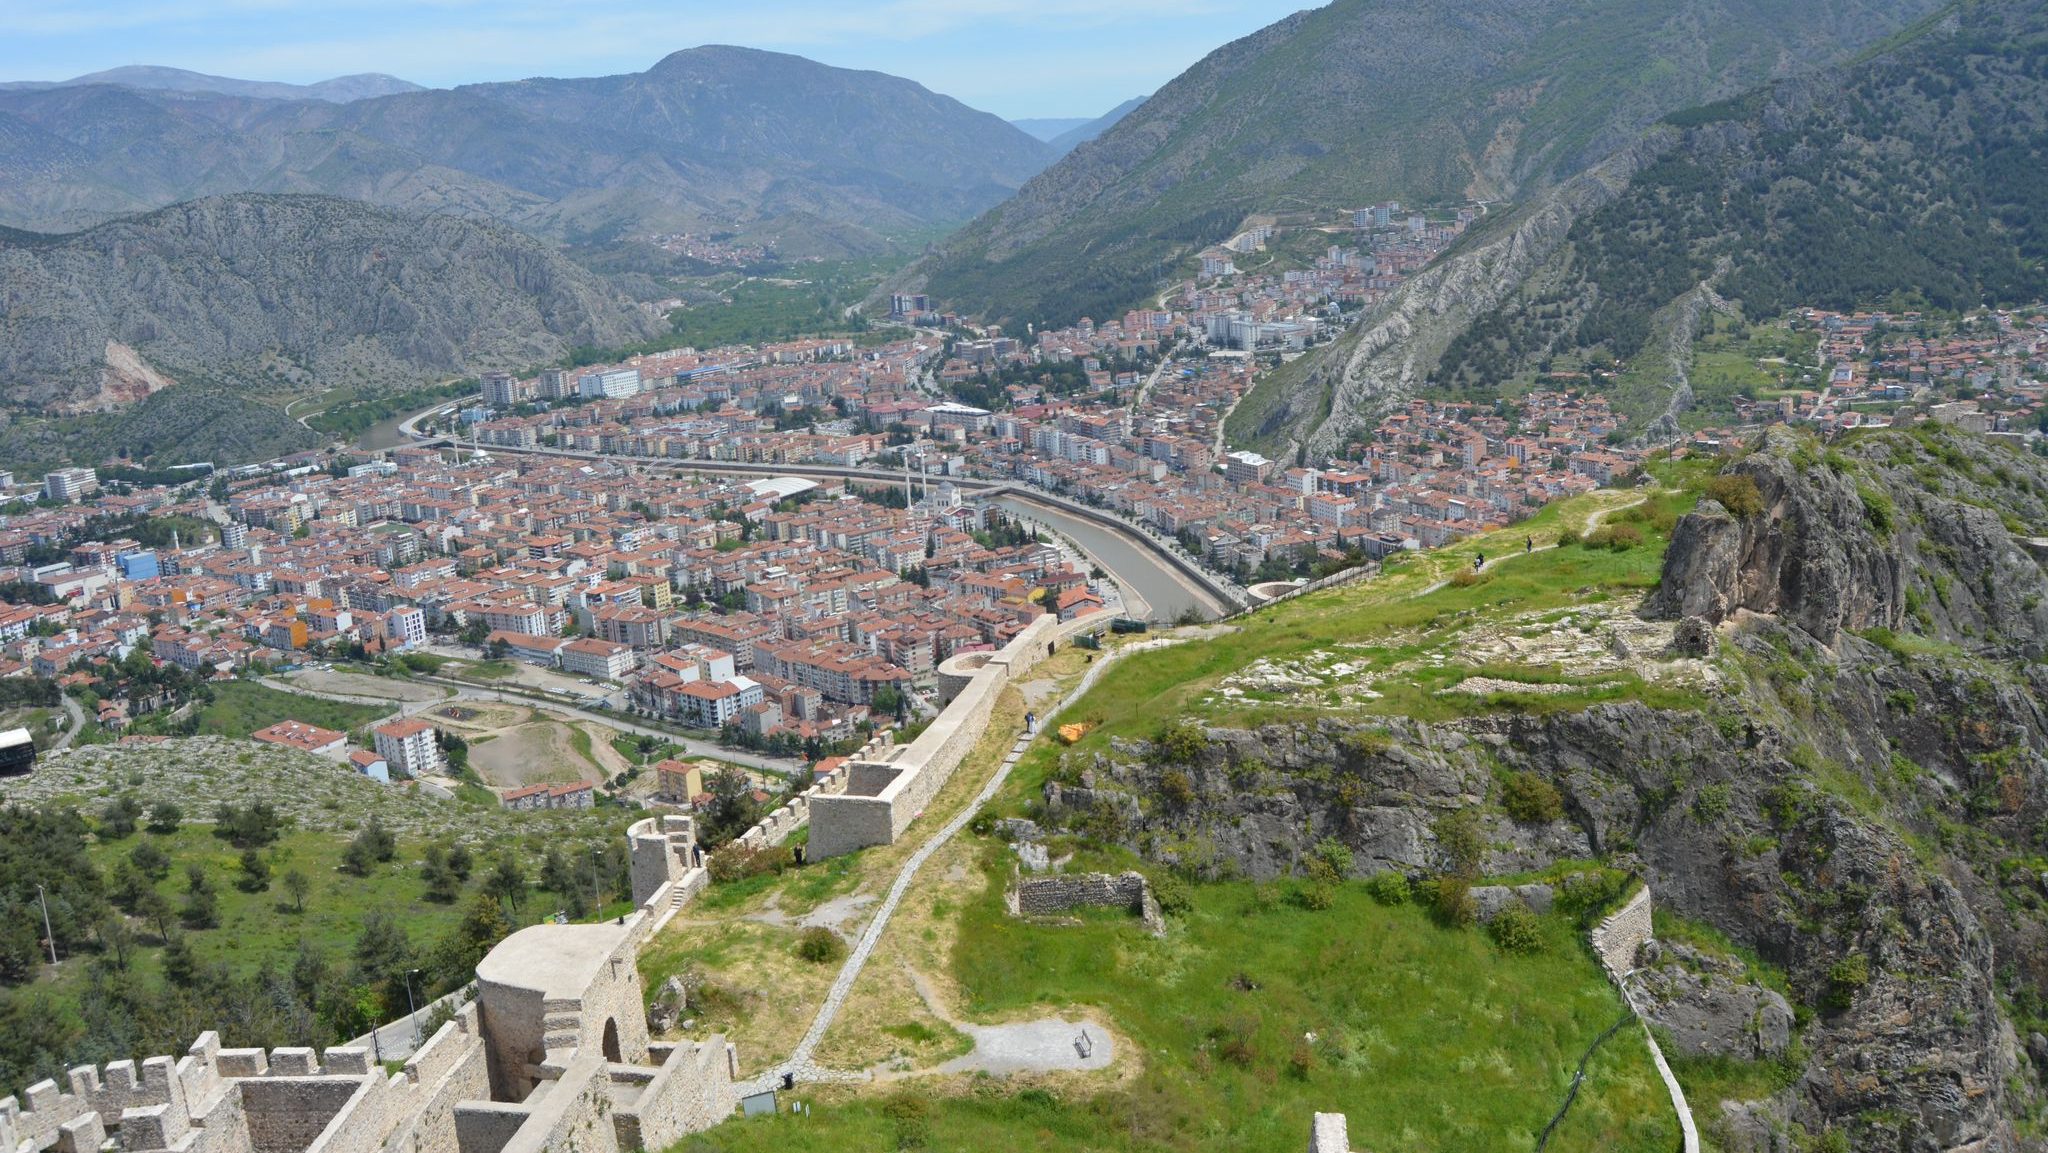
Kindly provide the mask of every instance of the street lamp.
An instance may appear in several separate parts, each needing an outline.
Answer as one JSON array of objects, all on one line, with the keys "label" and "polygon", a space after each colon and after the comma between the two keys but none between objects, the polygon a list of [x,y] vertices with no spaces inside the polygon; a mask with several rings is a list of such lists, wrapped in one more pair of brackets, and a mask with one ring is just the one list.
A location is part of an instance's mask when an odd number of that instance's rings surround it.
[{"label": "street lamp", "polygon": [[601,849],[593,845],[591,849],[591,857],[593,864],[592,879],[593,901],[593,920],[601,920],[602,914],[602,899],[600,889],[599,868]]},{"label": "street lamp", "polygon": [[415,968],[406,970],[404,977],[408,997],[409,1015],[414,1033],[414,1047],[416,1051],[421,1041],[416,1008],[411,982],[411,976],[422,971]]}]

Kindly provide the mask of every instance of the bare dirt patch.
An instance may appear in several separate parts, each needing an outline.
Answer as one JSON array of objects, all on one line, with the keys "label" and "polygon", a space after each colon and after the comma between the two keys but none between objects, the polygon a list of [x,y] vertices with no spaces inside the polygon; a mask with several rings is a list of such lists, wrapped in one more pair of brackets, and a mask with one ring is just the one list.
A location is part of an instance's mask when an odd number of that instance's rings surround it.
[{"label": "bare dirt patch", "polygon": [[449,690],[439,686],[410,681],[331,670],[307,669],[290,674],[286,679],[291,685],[315,693],[412,703],[429,702],[443,699],[449,695]]},{"label": "bare dirt patch", "polygon": [[497,732],[493,739],[471,745],[470,764],[489,785],[499,788],[515,788],[542,783],[557,784],[600,780],[600,771],[578,751],[568,725],[551,721],[535,721]]}]

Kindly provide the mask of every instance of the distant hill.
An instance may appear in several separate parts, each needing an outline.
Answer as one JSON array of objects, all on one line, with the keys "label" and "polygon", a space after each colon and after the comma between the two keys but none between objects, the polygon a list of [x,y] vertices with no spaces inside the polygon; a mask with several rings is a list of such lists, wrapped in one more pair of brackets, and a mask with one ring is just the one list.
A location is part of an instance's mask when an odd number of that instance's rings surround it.
[{"label": "distant hill", "polygon": [[[340,385],[383,390],[471,374],[484,368],[522,368],[558,360],[578,344],[613,347],[649,338],[659,323],[550,247],[510,228],[443,215],[404,214],[328,197],[246,194],[191,202],[68,235],[0,234],[0,279],[7,307],[0,314],[0,396],[16,435],[38,418],[139,407],[159,417],[159,447],[175,443],[181,410],[206,412],[237,430],[281,419],[251,398]],[[224,407],[172,399],[191,393],[230,398]],[[6,456],[17,460],[24,447],[10,439]]]},{"label": "distant hill", "polygon": [[1066,118],[1024,118],[1010,121],[1014,126],[1041,141],[1050,142],[1065,133],[1092,123],[1094,119],[1087,117]]},{"label": "distant hill", "polygon": [[206,93],[276,100],[316,99],[338,103],[422,90],[422,86],[385,74],[371,73],[348,75],[304,85],[280,82],[243,80],[160,66],[130,65],[53,82],[0,82],[0,90],[38,90],[50,88],[102,85],[174,92]]},{"label": "distant hill", "polygon": [[1097,138],[1145,102],[1146,97],[1137,97],[1126,101],[1102,116],[1091,120],[1078,123],[1050,138],[1049,142],[1063,155],[1083,143]]},{"label": "distant hill", "polygon": [[341,103],[306,98],[282,102],[208,92],[177,92],[98,84],[0,92],[0,225],[61,231],[193,198],[246,191],[326,193],[409,210],[492,217],[571,244],[665,231],[730,232],[835,256],[867,250],[971,216],[1004,198],[1053,158],[1052,149],[1001,120],[893,76],[829,67],[788,55],[714,46],[673,53],[644,73],[581,79],[545,79],[407,92]]},{"label": "distant hill", "polygon": [[1246,213],[1281,208],[1341,208],[1392,196],[1413,203],[1520,199],[1586,168],[1671,111],[1738,93],[1762,81],[1843,56],[1936,9],[1941,0],[1512,0],[1420,5],[1394,0],[1337,0],[1325,7],[1298,13],[1209,54],[1087,147],[1078,148],[954,237],[921,269],[927,289],[944,302],[990,317],[1058,322],[1113,313],[1141,298],[1186,253],[1227,236]]}]

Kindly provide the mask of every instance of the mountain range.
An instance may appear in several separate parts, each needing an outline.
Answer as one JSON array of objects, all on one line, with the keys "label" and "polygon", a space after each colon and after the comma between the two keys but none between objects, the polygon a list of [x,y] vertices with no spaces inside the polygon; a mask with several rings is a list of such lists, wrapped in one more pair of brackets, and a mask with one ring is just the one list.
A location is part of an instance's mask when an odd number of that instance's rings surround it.
[{"label": "mountain range", "polygon": [[643,73],[578,79],[546,79],[406,91],[340,102],[301,95],[290,100],[193,84],[174,91],[125,80],[0,91],[0,225],[61,232],[194,198],[243,192],[311,192],[362,200],[385,207],[493,218],[553,240],[587,243],[656,232],[728,232],[776,244],[787,254],[841,255],[874,251],[907,236],[968,217],[1002,200],[1057,153],[1005,122],[906,80],[750,49],[710,46],[673,53]]},{"label": "mountain range", "polygon": [[1554,364],[1597,358],[1622,368],[1605,386],[1638,431],[1671,432],[1696,399],[1690,381],[1695,336],[1713,313],[1744,321],[1767,320],[1800,305],[1847,309],[1888,302],[1950,311],[2048,297],[2048,198],[2038,177],[2048,164],[2048,13],[2026,0],[1978,0],[1943,11],[1851,62],[1671,115],[1634,146],[1493,221],[1374,310],[1347,336],[1262,381],[1232,415],[1231,441],[1278,452],[1335,450],[1404,397],[1422,392],[1486,399]]},{"label": "mountain range", "polygon": [[381,73],[352,74],[307,84],[236,79],[163,66],[129,65],[52,82],[22,81],[0,83],[0,90],[26,90],[103,85],[170,92],[207,93],[273,100],[313,99],[344,103],[356,100],[423,90],[423,86]]},{"label": "mountain range", "polygon": [[1526,199],[1610,156],[1667,113],[1740,93],[1764,81],[1845,56],[1927,15],[1941,0],[1824,0],[1791,6],[1770,0],[1480,0],[1454,5],[1414,5],[1385,0],[1339,0],[1296,14],[1209,54],[1092,142],[1082,145],[950,239],[914,273],[931,294],[972,314],[1049,323],[1110,314],[1139,301],[1192,251],[1227,237],[1247,213],[1283,210],[1334,210],[1387,198],[1425,204]]}]

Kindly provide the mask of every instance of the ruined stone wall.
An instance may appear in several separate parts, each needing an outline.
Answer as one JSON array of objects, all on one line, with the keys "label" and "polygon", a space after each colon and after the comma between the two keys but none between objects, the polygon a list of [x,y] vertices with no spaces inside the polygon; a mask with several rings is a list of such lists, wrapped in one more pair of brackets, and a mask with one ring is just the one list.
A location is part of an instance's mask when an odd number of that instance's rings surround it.
[{"label": "ruined stone wall", "polygon": [[613,1107],[606,1065],[601,1056],[579,1054],[556,1081],[529,1103],[527,1120],[503,1147],[501,1153],[620,1153],[615,1127],[608,1116]]},{"label": "ruined stone wall", "polygon": [[1007,894],[1009,909],[1014,915],[1029,916],[1053,915],[1080,907],[1111,907],[1127,909],[1154,932],[1164,932],[1164,921],[1146,878],[1135,870],[1120,874],[1088,873],[1021,879]]},{"label": "ruined stone wall", "polygon": [[807,853],[812,860],[820,860],[870,846],[890,843],[894,836],[894,806],[890,800],[868,797],[835,796],[817,798],[812,804],[812,828]]},{"label": "ruined stone wall", "polygon": [[1631,899],[1592,930],[1590,937],[1593,948],[1610,977],[1618,981],[1636,966],[1636,957],[1641,946],[1652,938],[1652,900],[1648,886],[1643,886]]}]

